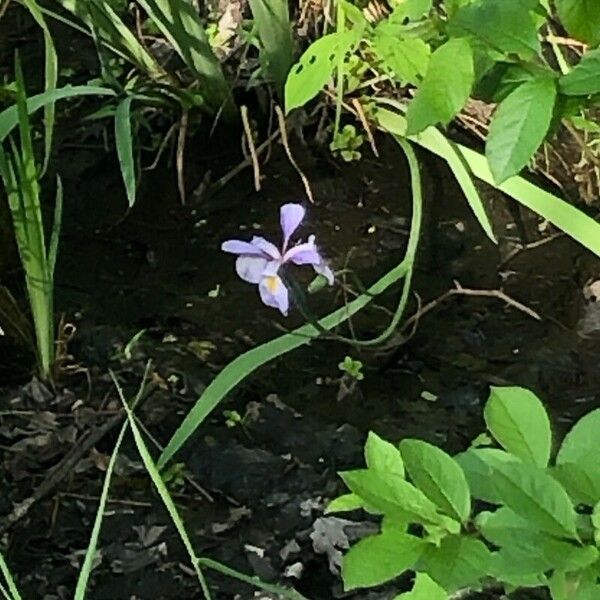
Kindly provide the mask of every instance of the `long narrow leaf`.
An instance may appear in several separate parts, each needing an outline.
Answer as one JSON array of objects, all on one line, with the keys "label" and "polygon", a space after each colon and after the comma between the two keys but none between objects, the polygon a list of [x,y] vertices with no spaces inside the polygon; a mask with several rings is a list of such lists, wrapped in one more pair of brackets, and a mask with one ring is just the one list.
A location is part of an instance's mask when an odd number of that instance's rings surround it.
[{"label": "long narrow leaf", "polygon": [[[600,257],[600,224],[577,208],[551,193],[544,190],[520,176],[511,177],[500,185],[496,185],[485,156],[460,144],[453,144],[465,160],[474,176],[501,191],[535,212]],[[439,138],[429,134],[427,130],[421,134],[408,138],[447,161],[450,159],[446,145],[439,144]],[[402,136],[402,132],[406,131],[406,122],[403,116],[380,108],[378,114],[386,113],[381,127],[393,134]]]},{"label": "long narrow leaf", "polygon": [[294,61],[292,37],[292,28],[289,16],[289,9],[287,0],[250,0],[250,5],[258,35],[261,43],[265,65],[270,75],[276,84],[280,94],[282,94],[288,73]]},{"label": "long narrow leaf", "polygon": [[97,548],[98,541],[109,493],[110,485],[114,469],[121,445],[128,427],[128,420],[126,420],[122,426],[107,468],[99,503],[84,560],[77,582],[74,598],[74,600],[85,600],[87,586],[92,569]]},{"label": "long narrow leaf", "polygon": [[63,198],[63,188],[61,178],[57,177],[57,185],[55,201],[55,206],[53,222],[49,249],[48,252],[48,267],[51,278],[54,279],[54,275],[59,241],[62,222]]},{"label": "long narrow leaf", "polygon": [[[471,171],[455,144],[436,128],[430,127],[412,139],[421,145],[425,145],[425,140],[429,146],[438,148],[440,154],[447,162],[467,199],[468,203],[482,228],[491,241],[497,242],[480,195],[474,184]],[[405,118],[396,113],[380,107],[377,112],[377,116],[380,126],[389,132],[402,137],[406,135],[407,125]]]},{"label": "long narrow leaf", "polygon": [[228,112],[232,110],[231,93],[220,64],[211,48],[205,31],[199,16],[192,3],[186,0],[138,0],[154,23],[168,40],[187,66],[204,85],[202,92],[214,109],[224,108]]},{"label": "long narrow leaf", "polygon": [[[45,90],[48,91],[56,88],[58,75],[58,59],[53,39],[43,14],[36,0],[22,0],[32,16],[43,32],[45,49]],[[50,157],[52,144],[55,115],[55,103],[50,103],[45,106],[45,118],[44,122],[45,132],[45,156],[42,171],[46,171]]]},{"label": "long narrow leaf", "polygon": [[[51,90],[42,93],[28,98],[27,103],[27,110],[30,115],[42,108],[59,100],[89,95],[110,96],[116,96],[115,92],[108,88],[93,86],[67,86]],[[2,142],[6,137],[18,124],[19,120],[17,106],[14,105],[0,112],[0,142]]]},{"label": "long narrow leaf", "polygon": [[123,391],[115,376],[111,373],[114,382],[127,415],[128,421],[131,428],[138,451],[146,469],[158,493],[161,498],[178,533],[182,541],[195,570],[198,579],[206,600],[211,600],[210,592],[198,563],[198,558],[195,553],[193,546],[185,528],[184,524],[164,482],[150,454],[135,420],[133,413],[124,396]]},{"label": "long narrow leaf", "polygon": [[134,97],[130,96],[119,103],[115,113],[115,131],[117,152],[120,164],[120,168],[126,191],[129,206],[132,207],[135,202],[136,194],[136,178],[131,125],[131,104]]},{"label": "long narrow leaf", "polygon": [[0,570],[6,582],[9,591],[12,596],[9,600],[21,600],[21,597],[12,576],[7,564],[6,563],[2,554],[0,552]]}]

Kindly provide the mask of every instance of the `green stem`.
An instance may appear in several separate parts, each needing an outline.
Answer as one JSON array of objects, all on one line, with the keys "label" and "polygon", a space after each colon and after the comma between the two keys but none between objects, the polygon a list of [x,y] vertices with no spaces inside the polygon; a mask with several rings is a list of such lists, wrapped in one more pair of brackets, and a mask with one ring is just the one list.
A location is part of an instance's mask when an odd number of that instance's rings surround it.
[{"label": "green stem", "polygon": [[[344,72],[345,54],[342,52],[338,52],[338,58],[336,88],[336,96],[335,117],[333,138],[334,140],[339,131],[343,99],[344,87]],[[345,31],[345,20],[342,2],[338,1],[336,3],[336,30],[339,36]]]}]

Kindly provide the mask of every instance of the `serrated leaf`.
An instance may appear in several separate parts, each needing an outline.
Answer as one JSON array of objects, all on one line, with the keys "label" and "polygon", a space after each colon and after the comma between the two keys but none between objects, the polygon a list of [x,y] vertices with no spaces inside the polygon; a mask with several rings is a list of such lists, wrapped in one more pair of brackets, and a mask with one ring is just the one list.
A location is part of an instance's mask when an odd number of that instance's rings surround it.
[{"label": "serrated leaf", "polygon": [[447,522],[443,515],[439,514],[435,505],[419,490],[400,476],[393,474],[386,474],[384,478],[372,470],[359,470],[340,473],[341,477],[352,492],[362,498],[366,505],[375,510],[402,521],[443,525]]},{"label": "serrated leaf", "polygon": [[394,600],[448,600],[448,593],[438,584],[425,573],[417,573],[412,590],[399,595],[394,598]]},{"label": "serrated leaf", "polygon": [[406,117],[408,122],[407,135],[413,135],[422,131],[428,127],[439,123],[446,124],[451,121],[467,102],[474,82],[473,56],[470,44],[466,39],[456,38],[447,42],[437,49],[431,56],[426,74],[413,100],[409,103]]},{"label": "serrated leaf", "polygon": [[556,480],[539,468],[526,463],[511,463],[494,466],[494,482],[499,497],[503,504],[522,517],[526,519],[535,527],[552,535],[574,539],[578,539],[576,524],[576,514],[572,503],[566,491]]},{"label": "serrated leaf", "polygon": [[417,566],[417,571],[424,571],[445,590],[450,593],[465,587],[475,587],[488,574],[491,557],[491,553],[482,541],[468,537],[460,536],[448,536],[442,540],[439,547],[429,546],[423,555]]},{"label": "serrated leaf", "polygon": [[345,512],[352,511],[363,508],[364,504],[361,498],[354,494],[351,493],[340,496],[329,503],[324,513],[327,514],[338,512]]},{"label": "serrated leaf", "polygon": [[469,517],[471,508],[469,487],[464,473],[459,465],[448,455],[440,449],[423,441],[406,439],[401,442],[400,450],[413,483],[432,501],[443,511],[450,516],[465,523]]},{"label": "serrated leaf", "polygon": [[358,39],[355,31],[346,31],[325,35],[310,45],[290,71],[285,84],[285,109],[287,113],[296,108],[304,105],[318,94],[330,79],[337,64],[337,59],[340,54],[345,54]]},{"label": "serrated leaf", "polygon": [[397,577],[407,570],[412,568],[425,550],[426,543],[420,538],[396,529],[388,529],[377,535],[365,538],[352,547],[343,559],[342,574],[345,591],[363,587],[368,587],[379,585]]},{"label": "serrated leaf", "polygon": [[386,473],[391,473],[399,476],[405,478],[405,472],[404,465],[400,451],[392,444],[382,439],[378,435],[371,431],[368,435],[367,441],[365,445],[365,458],[368,468],[380,472],[384,477]]},{"label": "serrated leaf", "polygon": [[532,463],[542,467],[546,466],[550,457],[552,438],[550,422],[546,411],[542,403],[533,392],[521,387],[492,387],[489,399],[484,410],[484,418],[489,431],[505,450],[526,462]]},{"label": "serrated leaf", "polygon": [[562,94],[572,96],[585,96],[600,93],[600,47],[594,50],[586,52],[580,62],[568,73],[559,79],[559,88]]},{"label": "serrated leaf", "polygon": [[492,119],[486,143],[486,156],[495,181],[500,184],[510,177],[519,173],[527,164],[543,141],[550,128],[556,97],[556,84],[554,78],[542,77],[525,82],[508,95],[499,105]]},{"label": "serrated leaf", "polygon": [[600,0],[555,0],[556,9],[561,22],[570,35],[593,46],[600,44]]},{"label": "serrated leaf", "polygon": [[470,448],[470,449],[455,456],[454,459],[460,466],[464,472],[470,488],[472,497],[494,504],[500,504],[500,499],[495,487],[493,477],[493,468],[499,464],[517,462],[518,459],[505,451],[493,448]]},{"label": "serrated leaf", "polygon": [[471,35],[478,39],[490,48],[508,54],[516,54],[524,58],[530,58],[541,51],[537,33],[538,26],[535,18],[531,11],[533,3],[527,3],[520,0],[480,0],[468,4],[459,9],[449,23],[449,31],[456,35]]}]

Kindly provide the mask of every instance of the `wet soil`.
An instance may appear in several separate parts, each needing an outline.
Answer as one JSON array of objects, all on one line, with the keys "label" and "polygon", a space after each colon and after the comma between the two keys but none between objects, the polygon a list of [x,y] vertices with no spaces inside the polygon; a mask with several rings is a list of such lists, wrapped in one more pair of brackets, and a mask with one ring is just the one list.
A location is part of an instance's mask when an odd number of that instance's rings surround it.
[{"label": "wet soil", "polygon": [[[346,545],[376,527],[360,515],[354,523],[322,515],[325,504],[343,490],[336,472],[362,465],[362,445],[369,429],[393,441],[413,436],[439,443],[450,452],[462,451],[483,428],[482,409],[490,385],[525,385],[541,395],[553,415],[557,440],[578,416],[600,405],[599,340],[594,337],[596,308],[588,283],[600,279],[600,262],[565,236],[558,237],[532,214],[522,212],[516,225],[507,199],[487,188],[483,190],[499,239],[498,247],[485,239],[454,181],[441,164],[422,153],[426,209],[410,314],[456,285],[479,290],[499,290],[541,315],[540,321],[496,298],[454,296],[423,316],[409,341],[394,337],[383,348],[361,351],[332,340],[319,340],[269,364],[243,382],[206,421],[175,458],[186,466],[189,478],[183,481],[174,468],[170,484],[198,552],[266,580],[285,581],[313,600],[338,598],[391,599],[406,584],[343,595],[339,575],[339,558]],[[25,350],[0,337],[0,516],[31,495],[54,465],[89,431],[100,427],[120,407],[107,370],[113,369],[129,394],[134,394],[148,359],[153,363],[153,390],[137,413],[156,443],[164,445],[209,381],[230,359],[303,321],[296,310],[286,319],[261,304],[254,288],[236,279],[232,258],[218,250],[222,240],[259,234],[276,238],[279,205],[291,201],[305,201],[302,185],[280,148],[274,147],[259,194],[253,191],[251,173],[245,171],[219,193],[180,205],[173,168],[166,166],[145,173],[136,207],[123,219],[125,205],[114,155],[80,148],[62,150],[57,168],[65,180],[67,202],[57,277],[57,308],[76,329],[56,392],[29,378],[31,359]],[[381,159],[366,156],[359,164],[338,164],[320,150],[296,145],[296,157],[309,177],[315,197],[302,233],[314,232],[335,268],[349,267],[368,285],[400,261],[406,241],[411,197],[404,160],[393,142],[380,139]],[[178,537],[148,480],[131,440],[127,442],[119,460],[100,540],[101,555],[91,583],[91,600],[200,598],[200,594]],[[70,598],[92,524],[108,458],[117,436],[113,430],[77,463],[66,479],[3,536],[7,556],[26,598],[55,599]],[[397,289],[377,300],[340,332],[363,338],[373,337],[386,325],[399,293]],[[210,166],[219,177],[228,161],[228,147],[190,144],[187,169],[193,186]],[[252,598],[254,592],[244,583],[209,574],[215,598]],[[311,298],[311,310],[322,315],[345,300],[338,286]],[[348,354],[364,363],[364,380],[354,385],[343,377],[337,365]],[[524,230],[530,242],[551,240],[511,256]],[[236,411],[243,420],[232,428],[223,410]],[[129,352],[124,346],[141,328],[146,332]],[[19,273],[8,279],[18,293]],[[545,598],[530,591],[521,598]]]}]

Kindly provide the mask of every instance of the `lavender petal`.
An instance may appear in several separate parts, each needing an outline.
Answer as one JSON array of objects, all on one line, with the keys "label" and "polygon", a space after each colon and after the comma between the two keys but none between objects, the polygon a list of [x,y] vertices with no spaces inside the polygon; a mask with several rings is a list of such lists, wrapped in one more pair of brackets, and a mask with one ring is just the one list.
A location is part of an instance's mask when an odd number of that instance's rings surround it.
[{"label": "lavender petal", "polygon": [[333,271],[325,262],[321,262],[318,264],[313,264],[313,267],[316,273],[326,278],[329,285],[333,285],[335,280]]},{"label": "lavender petal", "polygon": [[280,211],[280,222],[283,235],[283,249],[287,248],[289,240],[302,221],[305,215],[305,208],[300,204],[292,203],[281,206]]},{"label": "lavender petal", "polygon": [[308,264],[313,265],[321,264],[322,260],[316,247],[312,241],[310,241],[305,243],[295,246],[287,251],[284,256],[283,262],[291,262],[297,265],[304,265]]},{"label": "lavender petal", "polygon": [[260,249],[266,256],[271,258],[277,260],[281,258],[281,254],[278,248],[273,244],[264,238],[262,237],[254,236],[250,243],[254,247]]},{"label": "lavender petal", "polygon": [[286,317],[289,309],[289,301],[288,290],[279,276],[275,275],[262,278],[259,284],[259,291],[262,302],[269,307],[277,308]]},{"label": "lavender petal", "polygon": [[269,261],[262,256],[254,256],[244,255],[238,257],[236,261],[236,271],[239,277],[243,280],[250,283],[257,284],[261,281],[265,270]]},{"label": "lavender petal", "polygon": [[221,247],[222,251],[234,254],[242,255],[259,256],[263,256],[263,250],[259,247],[249,242],[238,240],[228,240],[223,243]]}]

